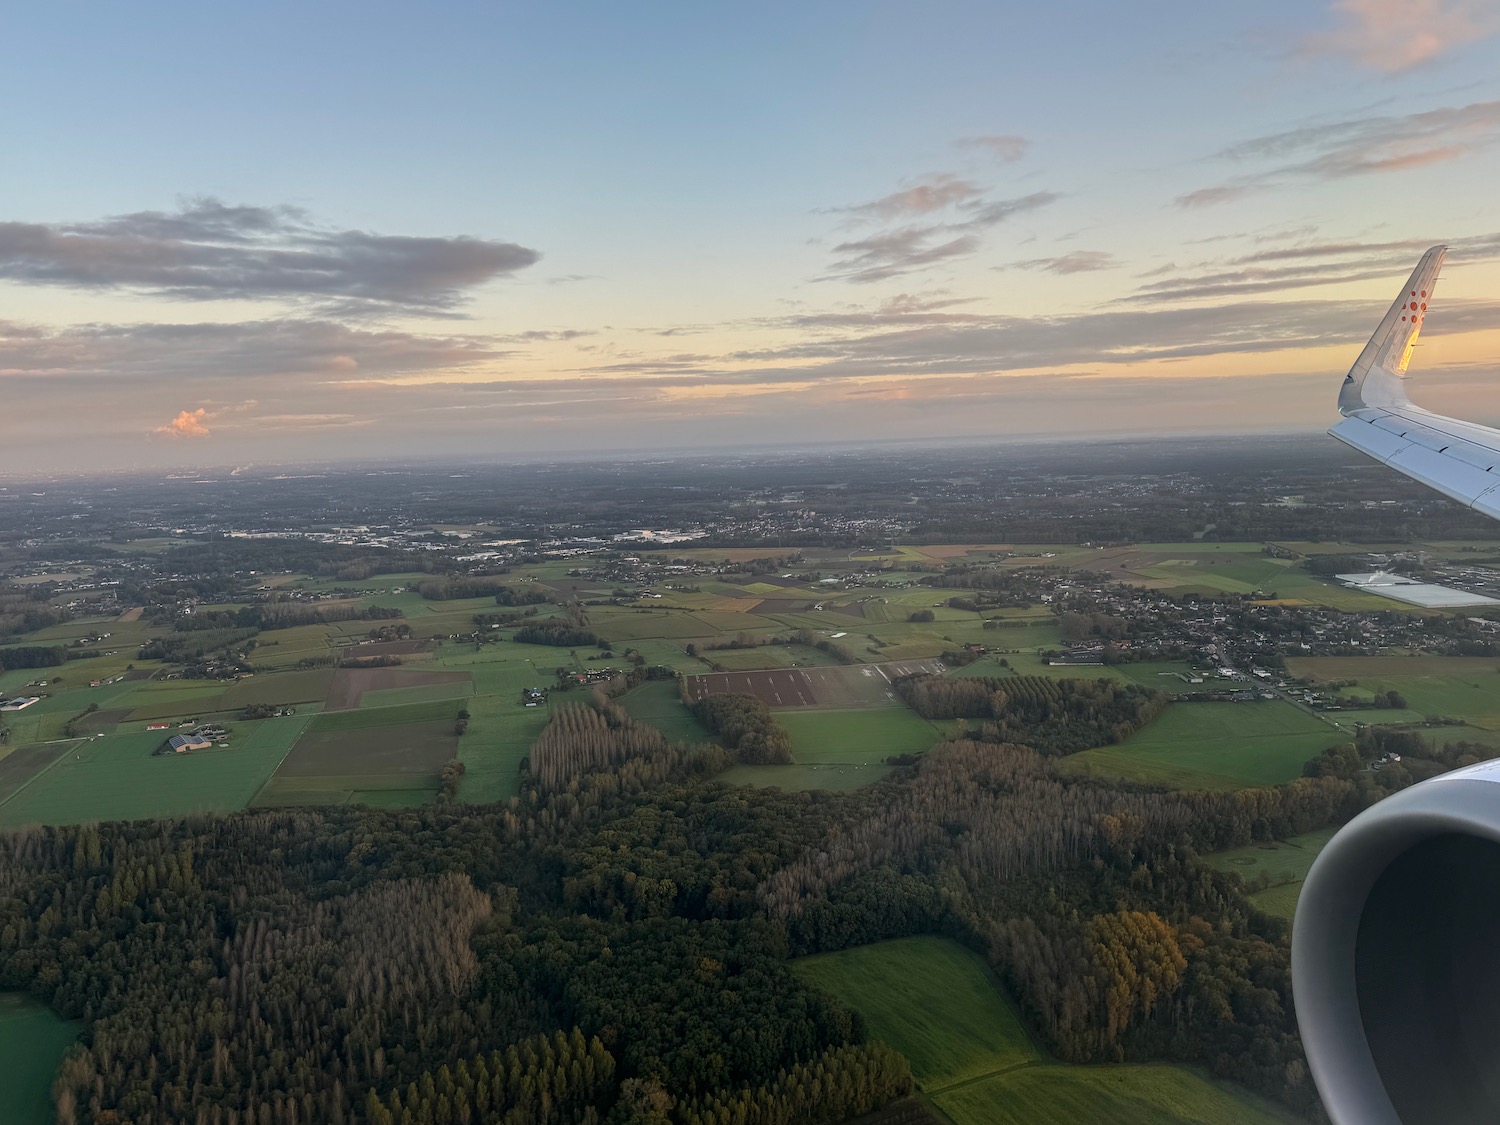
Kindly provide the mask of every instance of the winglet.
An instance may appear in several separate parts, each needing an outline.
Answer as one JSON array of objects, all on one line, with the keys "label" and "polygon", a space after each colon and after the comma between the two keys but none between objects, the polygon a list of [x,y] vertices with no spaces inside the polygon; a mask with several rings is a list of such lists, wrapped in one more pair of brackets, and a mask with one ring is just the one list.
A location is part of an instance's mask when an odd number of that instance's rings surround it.
[{"label": "winglet", "polygon": [[1392,408],[1410,404],[1402,380],[1434,293],[1436,280],[1447,250],[1446,246],[1438,245],[1426,252],[1343,382],[1338,401],[1339,412],[1345,416],[1367,406]]}]

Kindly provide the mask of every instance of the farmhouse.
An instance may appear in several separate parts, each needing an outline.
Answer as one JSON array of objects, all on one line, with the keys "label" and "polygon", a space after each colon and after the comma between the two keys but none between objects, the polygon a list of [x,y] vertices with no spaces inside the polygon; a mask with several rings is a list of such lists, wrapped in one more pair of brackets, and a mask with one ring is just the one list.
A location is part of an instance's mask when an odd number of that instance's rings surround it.
[{"label": "farmhouse", "polygon": [[31,706],[39,701],[39,697],[18,697],[7,700],[0,700],[0,712],[8,712],[19,711]]},{"label": "farmhouse", "polygon": [[180,754],[209,749],[212,744],[209,738],[197,733],[185,735],[179,735],[170,737],[157,752],[164,754]]}]

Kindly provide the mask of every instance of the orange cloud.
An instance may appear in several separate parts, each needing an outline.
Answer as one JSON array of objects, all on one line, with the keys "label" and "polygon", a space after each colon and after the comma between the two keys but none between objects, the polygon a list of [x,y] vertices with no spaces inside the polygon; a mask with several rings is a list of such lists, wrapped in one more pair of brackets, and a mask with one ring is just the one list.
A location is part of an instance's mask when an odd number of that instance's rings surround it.
[{"label": "orange cloud", "polygon": [[201,407],[193,411],[183,410],[168,423],[158,428],[153,432],[173,437],[210,437],[210,431],[204,424],[208,417],[207,410]]},{"label": "orange cloud", "polygon": [[1427,63],[1459,45],[1481,39],[1500,31],[1500,23],[1488,3],[1477,0],[1339,0],[1332,6],[1338,17],[1337,29],[1311,37],[1305,46],[1317,53],[1347,55],[1376,70],[1394,73]]}]

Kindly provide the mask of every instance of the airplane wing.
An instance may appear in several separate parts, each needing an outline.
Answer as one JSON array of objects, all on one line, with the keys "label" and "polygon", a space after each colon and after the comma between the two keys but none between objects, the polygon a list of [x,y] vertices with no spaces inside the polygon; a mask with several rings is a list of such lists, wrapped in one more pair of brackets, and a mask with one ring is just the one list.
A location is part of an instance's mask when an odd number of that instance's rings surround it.
[{"label": "airplane wing", "polygon": [[1492,518],[1500,519],[1500,430],[1432,413],[1411,403],[1404,386],[1404,376],[1428,309],[1447,247],[1437,245],[1426,252],[1343,382],[1338,402],[1343,419],[1328,430],[1331,435],[1400,472]]}]

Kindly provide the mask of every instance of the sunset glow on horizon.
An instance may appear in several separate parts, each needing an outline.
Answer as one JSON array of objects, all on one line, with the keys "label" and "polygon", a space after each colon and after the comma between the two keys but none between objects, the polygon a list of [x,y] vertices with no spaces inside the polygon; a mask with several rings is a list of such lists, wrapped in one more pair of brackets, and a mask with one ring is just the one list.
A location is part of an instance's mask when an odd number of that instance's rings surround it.
[{"label": "sunset glow on horizon", "polygon": [[5,18],[10,40],[30,44],[7,68],[6,189],[0,220],[0,472],[405,456],[474,458],[1019,435],[1321,430],[1333,420],[1338,382],[1422,251],[1439,241],[1453,247],[1412,367],[1412,394],[1422,405],[1487,421],[1500,415],[1500,20],[1482,0],[1286,0],[1251,8],[1170,3],[1146,8],[1083,0],[1023,8],[958,0],[920,6],[843,1],[818,5],[705,6],[505,3],[261,5],[241,10],[175,4],[32,10]]}]

